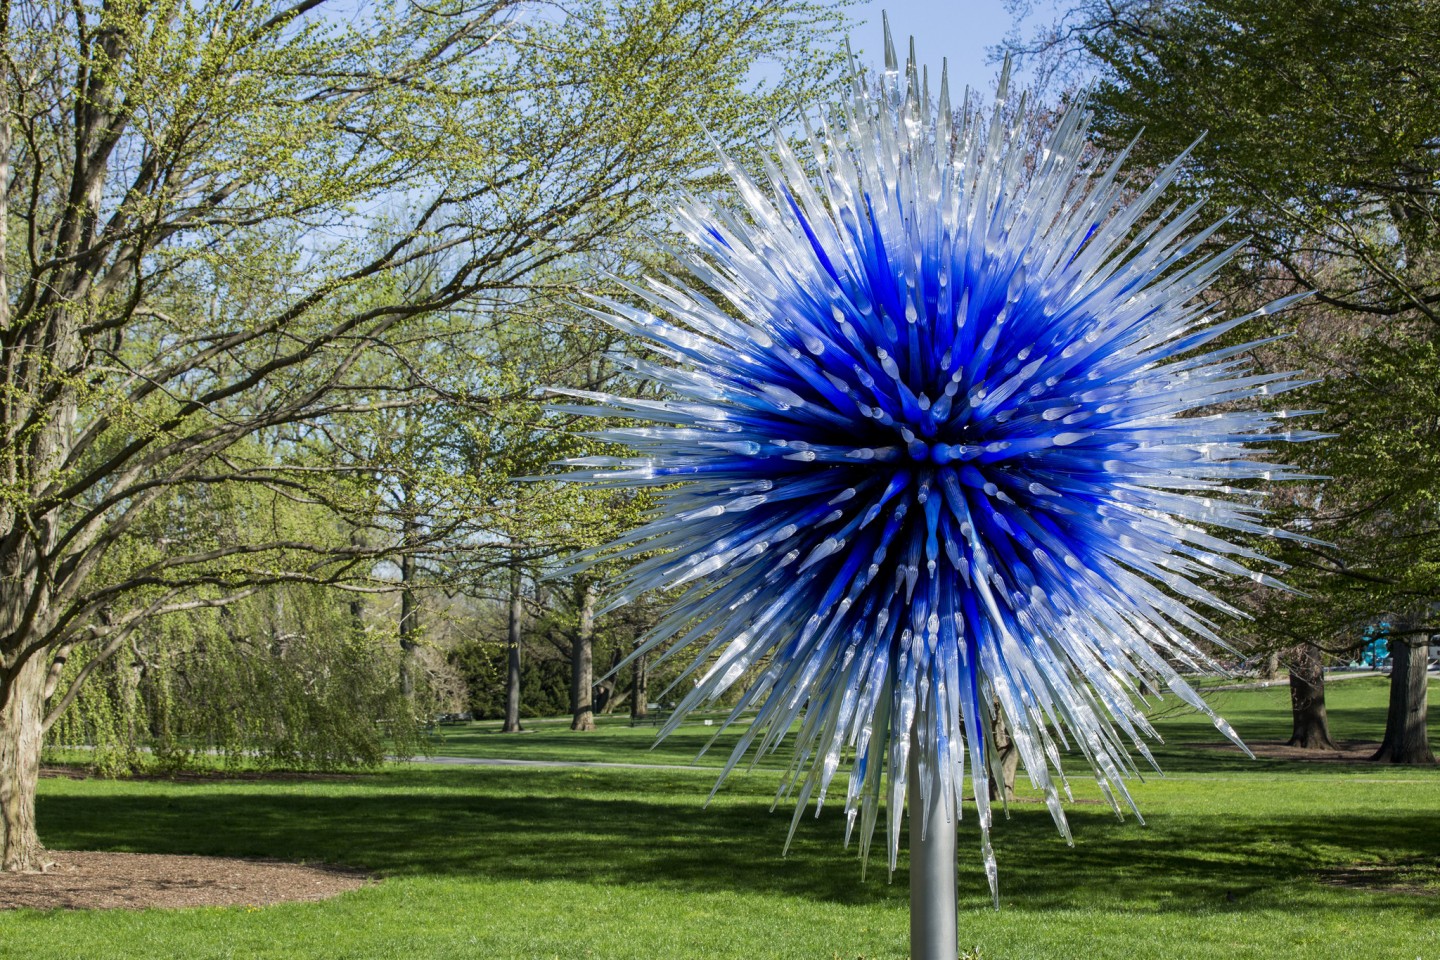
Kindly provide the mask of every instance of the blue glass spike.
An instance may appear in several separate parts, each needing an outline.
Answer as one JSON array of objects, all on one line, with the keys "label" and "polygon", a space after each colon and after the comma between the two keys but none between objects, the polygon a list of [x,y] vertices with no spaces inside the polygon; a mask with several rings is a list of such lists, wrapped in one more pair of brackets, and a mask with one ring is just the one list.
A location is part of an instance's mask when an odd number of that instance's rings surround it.
[{"label": "blue glass spike", "polygon": [[[1215,273],[1236,250],[1196,257],[1207,231],[1198,206],[1163,205],[1164,190],[1181,168],[1173,162],[1135,196],[1121,196],[1120,161],[1091,162],[1083,102],[1050,125],[1021,109],[951,117],[947,90],[932,103],[913,68],[891,63],[876,94],[862,77],[840,105],[812,126],[815,155],[808,167],[783,143],[759,184],[736,172],[740,216],[689,199],[674,212],[683,276],[624,286],[630,300],[596,300],[589,312],[654,349],[622,367],[662,392],[631,396],[565,389],[557,411],[609,421],[588,435],[612,446],[604,455],[574,459],[566,479],[603,488],[651,486],[658,506],[644,525],[575,559],[575,571],[608,559],[633,562],[614,582],[610,607],[666,589],[679,597],[635,651],[692,655],[683,702],[664,732],[749,677],[729,720],[755,714],[724,770],[792,740],[795,754],[779,794],[821,804],[833,777],[848,764],[846,830],[866,856],[884,805],[892,867],[907,788],[959,799],[968,772],[988,877],[995,883],[987,784],[995,760],[990,725],[998,709],[1062,833],[1060,746],[1079,751],[1119,810],[1150,728],[1141,691],[1167,690],[1208,711],[1173,666],[1214,667],[1199,644],[1220,639],[1205,611],[1232,612],[1204,583],[1221,574],[1284,588],[1254,566],[1264,558],[1229,541],[1236,534],[1307,538],[1266,524],[1243,482],[1293,477],[1254,446],[1316,438],[1287,424],[1297,414],[1255,403],[1303,383],[1294,375],[1249,372],[1241,348],[1216,339],[1249,317],[1224,320],[1204,298]],[[919,783],[906,783],[906,750],[919,748]]]}]

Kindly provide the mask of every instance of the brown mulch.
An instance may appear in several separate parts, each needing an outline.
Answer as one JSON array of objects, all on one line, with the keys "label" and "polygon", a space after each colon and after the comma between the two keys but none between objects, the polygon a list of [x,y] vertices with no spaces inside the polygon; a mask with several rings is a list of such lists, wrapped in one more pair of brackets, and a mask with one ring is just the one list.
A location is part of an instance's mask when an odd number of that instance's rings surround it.
[{"label": "brown mulch", "polygon": [[[1337,750],[1312,750],[1291,746],[1281,741],[1245,741],[1257,758],[1338,763],[1356,763],[1369,762],[1371,757],[1379,750],[1380,743],[1376,741],[1337,741]],[[1228,742],[1197,745],[1202,749],[1218,750],[1239,753],[1239,748]]]},{"label": "brown mulch", "polygon": [[307,865],[275,860],[248,860],[213,857],[77,851],[45,851],[46,871],[37,873],[0,873],[0,909],[128,909],[258,905],[327,899],[363,886],[368,878],[363,871],[322,865]]}]

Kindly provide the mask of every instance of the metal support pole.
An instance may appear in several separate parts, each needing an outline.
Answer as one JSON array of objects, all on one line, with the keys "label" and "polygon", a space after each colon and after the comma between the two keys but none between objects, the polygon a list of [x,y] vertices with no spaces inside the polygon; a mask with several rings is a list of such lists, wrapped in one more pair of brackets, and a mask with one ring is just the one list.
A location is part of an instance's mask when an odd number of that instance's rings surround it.
[{"label": "metal support pole", "polygon": [[932,790],[928,804],[923,800],[920,785],[918,746],[912,736],[908,770],[908,808],[910,824],[910,915],[911,960],[958,960],[957,912],[956,827],[955,811],[946,809],[937,783]]}]

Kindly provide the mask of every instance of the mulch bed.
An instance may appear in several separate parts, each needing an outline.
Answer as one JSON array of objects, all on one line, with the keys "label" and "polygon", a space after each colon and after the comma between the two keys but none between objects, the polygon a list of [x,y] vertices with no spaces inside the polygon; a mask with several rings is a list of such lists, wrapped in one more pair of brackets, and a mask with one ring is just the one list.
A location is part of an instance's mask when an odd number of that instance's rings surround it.
[{"label": "mulch bed", "polygon": [[[260,906],[289,902],[324,900],[358,888],[373,880],[362,870],[320,864],[310,865],[277,860],[224,858],[220,857],[55,850],[45,852],[46,868],[41,872],[17,874],[0,872],[0,910],[22,908],[45,909],[133,909],[193,907]],[[158,779],[184,781],[243,780],[331,781],[353,779],[353,774],[294,772],[206,772],[138,776],[133,779]],[[44,765],[39,773],[45,778],[85,779],[91,774],[82,766]]]},{"label": "mulch bed", "polygon": [[288,902],[324,900],[363,886],[369,878],[363,871],[322,865],[307,865],[275,860],[250,860],[214,857],[78,851],[46,851],[46,871],[20,874],[0,873],[0,909],[127,909],[236,906],[260,906]]}]

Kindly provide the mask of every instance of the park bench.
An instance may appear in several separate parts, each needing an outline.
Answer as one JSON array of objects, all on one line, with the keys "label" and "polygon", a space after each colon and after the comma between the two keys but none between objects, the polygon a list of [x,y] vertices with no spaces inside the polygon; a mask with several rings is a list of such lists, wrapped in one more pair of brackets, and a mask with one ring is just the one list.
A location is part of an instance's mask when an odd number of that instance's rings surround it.
[{"label": "park bench", "polygon": [[662,726],[669,720],[673,712],[672,708],[651,705],[648,709],[646,715],[641,717],[631,716],[629,725],[633,727],[649,725]]}]

